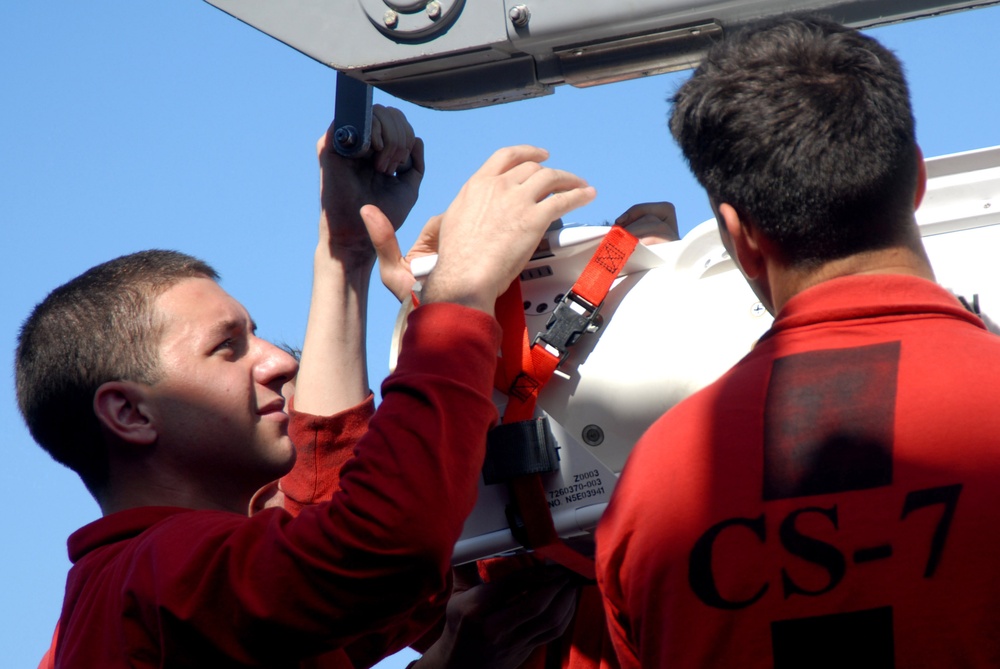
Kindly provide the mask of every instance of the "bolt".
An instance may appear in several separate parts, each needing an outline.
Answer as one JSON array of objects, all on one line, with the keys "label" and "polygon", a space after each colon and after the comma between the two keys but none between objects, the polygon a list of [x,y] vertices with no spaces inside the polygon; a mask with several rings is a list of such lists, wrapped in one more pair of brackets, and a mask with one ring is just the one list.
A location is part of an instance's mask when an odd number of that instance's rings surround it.
[{"label": "bolt", "polygon": [[509,12],[509,17],[514,26],[520,28],[526,27],[528,25],[530,18],[530,11],[527,6],[522,3],[511,8]]},{"label": "bolt", "polygon": [[390,9],[385,12],[383,16],[383,20],[386,27],[390,28],[395,28],[398,23],[399,17],[396,11]]},{"label": "bolt", "polygon": [[582,433],[582,437],[585,443],[591,446],[598,446],[604,441],[604,432],[597,424],[591,424],[584,427]]},{"label": "bolt", "polygon": [[344,148],[351,148],[356,145],[358,138],[358,131],[352,126],[343,126],[335,131],[334,139],[336,144]]},{"label": "bolt", "polygon": [[426,6],[426,12],[429,18],[433,20],[439,19],[441,15],[441,6],[439,2],[435,1],[430,1]]}]

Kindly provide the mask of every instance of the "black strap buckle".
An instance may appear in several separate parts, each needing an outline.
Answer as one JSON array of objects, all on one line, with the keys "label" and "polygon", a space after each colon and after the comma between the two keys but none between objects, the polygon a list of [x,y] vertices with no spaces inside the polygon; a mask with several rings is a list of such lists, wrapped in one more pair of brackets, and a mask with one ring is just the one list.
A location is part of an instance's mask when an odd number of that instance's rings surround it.
[{"label": "black strap buckle", "polygon": [[540,341],[548,348],[556,351],[561,362],[566,358],[570,346],[574,345],[583,334],[597,332],[603,324],[603,319],[599,314],[600,304],[594,305],[570,290],[557,305],[546,326],[546,330],[536,336],[533,344],[537,345]]}]

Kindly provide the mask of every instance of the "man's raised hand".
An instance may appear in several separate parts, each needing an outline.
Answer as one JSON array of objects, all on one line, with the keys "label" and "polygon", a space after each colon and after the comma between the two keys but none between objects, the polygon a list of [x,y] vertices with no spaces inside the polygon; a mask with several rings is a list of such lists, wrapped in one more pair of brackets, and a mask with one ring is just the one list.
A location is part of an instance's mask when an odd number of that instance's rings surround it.
[{"label": "man's raised hand", "polygon": [[385,214],[393,229],[398,229],[415,203],[424,171],[423,145],[402,113],[398,109],[373,105],[371,154],[353,159],[340,156],[334,149],[332,124],[317,144],[321,175],[321,191],[320,248],[327,248],[332,256],[346,262],[370,265],[374,260],[374,250],[359,212],[364,205],[375,205]]},{"label": "man's raised hand", "polygon": [[680,238],[675,208],[671,202],[654,202],[634,205],[616,219],[615,224],[626,228],[646,245],[664,242],[676,241]]},{"label": "man's raised hand", "polygon": [[596,193],[582,178],[565,171],[543,167],[540,163],[548,158],[548,152],[540,148],[522,145],[502,149],[493,154],[462,188],[458,195],[440,219],[437,234],[438,262],[424,284],[422,302],[448,301],[463,304],[492,314],[496,298],[503,293],[528,261],[551,222],[594,199]]}]

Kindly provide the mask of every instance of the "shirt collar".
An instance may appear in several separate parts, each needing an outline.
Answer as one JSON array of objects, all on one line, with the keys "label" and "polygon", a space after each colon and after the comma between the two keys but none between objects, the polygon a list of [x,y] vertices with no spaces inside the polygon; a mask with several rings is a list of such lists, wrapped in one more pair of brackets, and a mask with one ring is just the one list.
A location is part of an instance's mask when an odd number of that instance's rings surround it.
[{"label": "shirt collar", "polygon": [[177,507],[157,507],[152,506],[133,508],[108,515],[88,524],[71,534],[67,542],[70,560],[75,563],[92,551],[100,547],[135,537],[161,520],[182,513],[190,512],[194,510]]},{"label": "shirt collar", "polygon": [[786,330],[819,323],[898,316],[910,314],[937,314],[964,320],[985,330],[982,320],[964,308],[952,294],[934,282],[914,276],[893,274],[873,274],[838,277],[809,288],[795,295],[785,304],[764,339]]}]

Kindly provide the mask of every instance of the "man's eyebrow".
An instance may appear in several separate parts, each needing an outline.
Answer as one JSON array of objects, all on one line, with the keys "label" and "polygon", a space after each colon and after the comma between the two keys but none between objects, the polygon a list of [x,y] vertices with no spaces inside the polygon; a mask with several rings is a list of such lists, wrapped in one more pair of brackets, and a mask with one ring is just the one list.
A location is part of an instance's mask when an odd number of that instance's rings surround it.
[{"label": "man's eyebrow", "polygon": [[[247,321],[239,318],[226,318],[218,321],[212,326],[211,331],[220,334],[246,330]],[[250,331],[253,332],[256,328],[256,324],[250,321]]]}]

